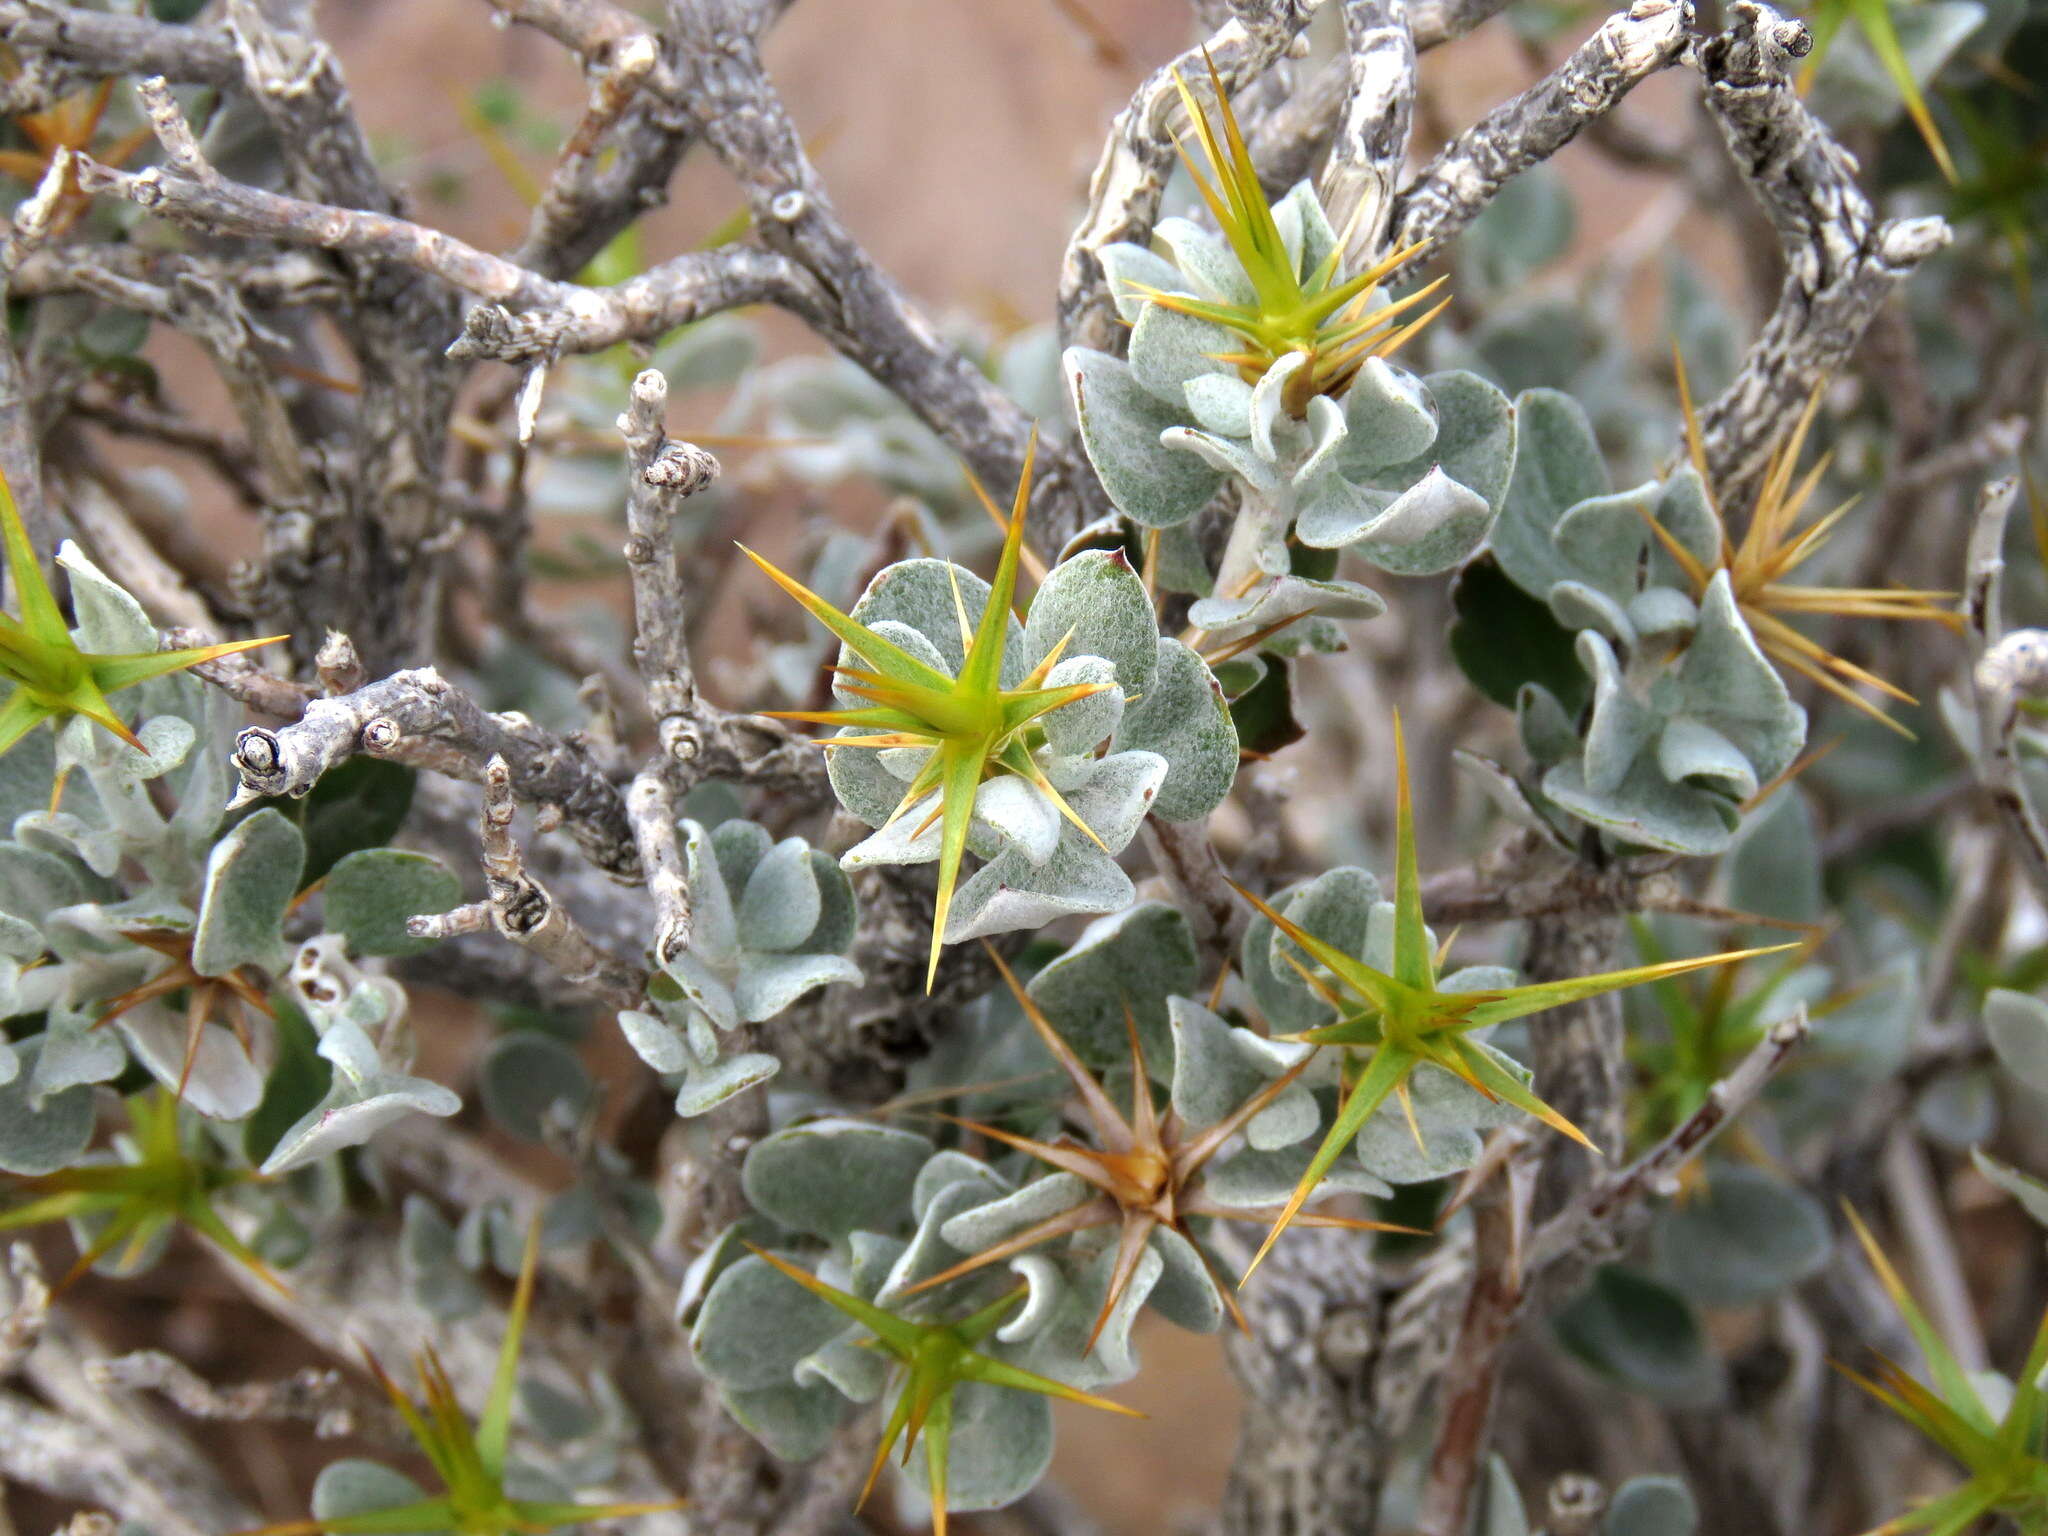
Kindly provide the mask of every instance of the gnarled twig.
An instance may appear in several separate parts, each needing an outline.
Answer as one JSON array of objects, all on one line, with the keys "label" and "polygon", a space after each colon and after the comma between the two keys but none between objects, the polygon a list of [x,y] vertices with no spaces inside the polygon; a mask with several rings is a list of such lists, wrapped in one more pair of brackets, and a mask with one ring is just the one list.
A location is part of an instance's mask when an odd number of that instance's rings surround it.
[{"label": "gnarled twig", "polygon": [[1396,198],[1391,243],[1396,249],[1425,240],[1439,246],[1469,224],[1510,178],[1549,158],[1591,124],[1612,112],[1635,85],[1677,61],[1691,21],[1691,0],[1635,0],[1627,10],[1611,16],[1544,80],[1492,111],[1442,149]]},{"label": "gnarled twig", "polygon": [[476,930],[486,924],[506,938],[538,954],[569,981],[616,1010],[637,1006],[644,998],[646,971],[609,953],[583,930],[569,910],[529,873],[511,826],[517,811],[510,767],[502,756],[492,756],[483,771],[484,798],[480,828],[482,859],[488,893],[486,899],[445,914],[409,918],[407,930],[418,937],[439,938]]},{"label": "gnarled twig", "polygon": [[1812,46],[1805,26],[1754,0],[1735,0],[1730,28],[1696,48],[1708,103],[1739,172],[1761,201],[1782,241],[1787,271],[1778,306],[1756,338],[1732,384],[1700,413],[1708,473],[1724,506],[1747,506],[1767,456],[1811,390],[1847,359],[1880,305],[1916,265],[1949,242],[1949,227],[1937,216],[1881,222],[1855,179],[1855,164],[1801,101],[1791,78],[1791,65]]}]

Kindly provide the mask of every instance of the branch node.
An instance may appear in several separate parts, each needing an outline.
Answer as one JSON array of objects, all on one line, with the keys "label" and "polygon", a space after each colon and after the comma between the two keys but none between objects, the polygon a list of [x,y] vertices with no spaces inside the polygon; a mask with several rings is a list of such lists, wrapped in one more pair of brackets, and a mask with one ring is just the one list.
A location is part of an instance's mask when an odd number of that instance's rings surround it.
[{"label": "branch node", "polygon": [[461,334],[446,346],[445,355],[454,362],[487,359],[517,364],[558,355],[576,319],[567,309],[515,313],[500,303],[477,304],[464,315]]},{"label": "branch node", "polygon": [[702,755],[705,746],[703,735],[693,721],[682,715],[663,720],[659,735],[663,757],[681,766],[691,765]]},{"label": "branch node", "polygon": [[1796,18],[1777,17],[1771,28],[1770,37],[1772,44],[1786,56],[1793,59],[1803,59],[1810,53],[1813,45],[1812,34],[1804,22]]},{"label": "branch node", "polygon": [[367,680],[366,671],[353,643],[348,634],[329,629],[315,658],[316,674],[324,692],[330,696],[339,696],[360,689]]},{"label": "branch node", "polygon": [[[405,732],[398,722],[387,717],[377,717],[364,724],[361,735],[361,745],[364,751],[375,757],[387,757],[398,751],[405,742]],[[493,759],[499,763],[503,759]]]},{"label": "branch node", "polygon": [[486,923],[502,936],[530,950],[569,980],[615,1010],[636,1007],[644,996],[646,976],[643,970],[610,954],[579,926],[567,908],[528,872],[512,828],[517,812],[512,767],[503,754],[494,752],[482,768],[483,803],[479,820],[479,841],[487,894],[485,901],[456,908],[409,930],[427,938],[479,931]]},{"label": "branch node", "polygon": [[692,496],[709,486],[717,477],[720,467],[714,455],[694,444],[672,440],[665,443],[659,453],[643,472],[643,477],[649,485],[673,491],[681,498]]},{"label": "branch node", "polygon": [[[281,774],[284,762],[283,748],[277,733],[262,727],[248,727],[239,733],[232,762],[241,775],[245,789],[260,795],[283,793],[286,789],[281,783],[272,789],[270,782]],[[312,788],[309,782],[296,792],[301,794]]]},{"label": "branch node", "polygon": [[1943,218],[1932,215],[1893,221],[1882,227],[1877,236],[1877,254],[1879,259],[1891,267],[1908,270],[1951,243],[1954,233]]}]

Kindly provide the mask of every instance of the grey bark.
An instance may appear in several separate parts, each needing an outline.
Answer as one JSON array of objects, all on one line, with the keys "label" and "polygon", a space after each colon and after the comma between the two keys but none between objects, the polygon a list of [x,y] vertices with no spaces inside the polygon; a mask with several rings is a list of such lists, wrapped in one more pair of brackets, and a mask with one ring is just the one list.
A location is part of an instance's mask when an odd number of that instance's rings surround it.
[{"label": "grey bark", "polygon": [[1373,1390],[1382,1324],[1380,1286],[1366,1247],[1342,1231],[1302,1230],[1284,1236],[1240,1298],[1253,1332],[1226,1338],[1226,1351],[1248,1399],[1223,1509],[1226,1536],[1348,1536],[1373,1530],[1389,1445],[1375,1416]]},{"label": "grey bark", "polygon": [[1855,164],[1799,99],[1792,77],[1793,64],[1811,50],[1811,37],[1802,24],[1752,0],[1735,0],[1728,30],[1697,45],[1709,108],[1740,174],[1762,203],[1782,242],[1787,271],[1777,307],[1753,343],[1734,382],[1700,414],[1710,478],[1725,506],[1747,507],[1767,457],[1815,386],[1848,359],[1880,305],[1918,264],[1950,241],[1949,228],[1938,216],[1881,221],[1855,180]]}]

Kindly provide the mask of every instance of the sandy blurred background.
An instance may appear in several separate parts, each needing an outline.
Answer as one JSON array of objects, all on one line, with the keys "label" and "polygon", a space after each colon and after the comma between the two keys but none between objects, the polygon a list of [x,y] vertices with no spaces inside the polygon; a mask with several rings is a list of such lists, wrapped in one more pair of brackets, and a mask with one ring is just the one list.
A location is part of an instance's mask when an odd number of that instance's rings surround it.
[{"label": "sandy blurred background", "polygon": [[[769,35],[765,56],[850,225],[878,259],[926,305],[1033,320],[1047,316],[1063,247],[1109,121],[1144,75],[1194,39],[1186,0],[800,0]],[[581,84],[554,43],[526,28],[488,28],[479,0],[327,0],[322,27],[342,55],[361,115],[382,150],[403,158],[421,192],[452,172],[466,180],[460,201],[421,200],[450,231],[487,247],[509,244],[523,225],[522,210],[464,120],[463,101],[480,86],[503,79],[568,122],[582,101]],[[1425,56],[1416,161],[1540,72],[1501,23]],[[654,259],[700,240],[738,206],[737,194],[709,157],[696,158],[677,179],[670,204],[646,222]],[[1580,243],[1595,249],[1637,213],[1648,181],[1621,172],[1593,151],[1572,147],[1558,161],[1580,188]],[[1684,110],[1685,80],[1669,75],[1638,90],[1628,114],[1653,125]],[[1689,248],[1714,237],[1705,225],[1681,231]],[[1578,42],[1605,12],[1592,12],[1565,37]],[[1093,22],[1084,30],[1069,9],[1084,3]]]}]

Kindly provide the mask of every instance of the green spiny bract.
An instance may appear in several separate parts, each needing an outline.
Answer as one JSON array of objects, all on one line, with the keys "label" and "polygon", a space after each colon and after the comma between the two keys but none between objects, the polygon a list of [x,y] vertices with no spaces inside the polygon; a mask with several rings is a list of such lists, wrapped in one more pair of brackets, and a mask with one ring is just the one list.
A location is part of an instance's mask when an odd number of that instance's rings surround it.
[{"label": "green spiny bract", "polygon": [[1391,941],[1384,968],[1332,944],[1258,898],[1245,895],[1274,929],[1273,959],[1295,973],[1337,1018],[1289,1037],[1344,1054],[1342,1108],[1251,1265],[1254,1270],[1347,1147],[1390,1098],[1400,1105],[1419,1149],[1427,1145],[1412,1106],[1410,1080],[1425,1065],[1450,1073],[1486,1100],[1503,1102],[1592,1147],[1585,1135],[1534,1094],[1514,1065],[1475,1037],[1477,1032],[1572,1002],[1767,951],[1741,951],[1581,977],[1519,985],[1475,985],[1460,975],[1438,978],[1444,957],[1425,925],[1404,745],[1398,715],[1394,723],[1397,787],[1397,853]]},{"label": "green spiny bract", "polygon": [[[1045,1047],[1071,1082],[1091,1127],[1093,1144],[1036,1139],[965,1119],[961,1125],[1081,1181],[1093,1193],[1067,1209],[1028,1224],[966,1260],[918,1283],[911,1295],[1054,1239],[1110,1225],[1118,1229],[1115,1263],[1095,1331],[1105,1327],[1148,1245],[1157,1237],[1176,1239],[1214,1272],[1189,1222],[1200,1218],[1248,1221],[1271,1220],[1272,1211],[1244,1209],[1212,1197],[1202,1179],[1208,1165],[1254,1118],[1277,1103],[1311,1062],[1307,1054],[1211,1124],[1191,1125],[1171,1103],[1163,1117],[1156,1103],[1134,1012],[1126,1003],[1131,1110],[1120,1111],[1100,1081],[1080,1060],[994,950],[990,956]],[[1301,1215],[1300,1223],[1364,1230],[1407,1230],[1345,1216]],[[1241,1329],[1250,1327],[1227,1288],[1217,1291]]]},{"label": "green spiny bract", "polygon": [[[158,650],[154,646],[118,651],[99,650],[83,624],[75,636],[48,585],[6,482],[0,477],[0,538],[20,614],[0,614],[0,675],[14,686],[0,710],[0,754],[43,722],[83,718],[107,730],[138,752],[148,752],[143,742],[109,704],[106,695],[231,654],[287,638],[275,636],[184,649]],[[57,557],[60,564],[98,574],[68,541]]]},{"label": "green spiny bract", "polygon": [[[1146,1307],[1183,1329],[1212,1332],[1237,1310],[1211,1239],[1217,1221],[1271,1221],[1334,1110],[1333,1053],[1267,1039],[1196,1001],[1196,947],[1185,915],[1162,903],[1142,903],[1099,920],[1014,997],[995,992],[961,1042],[962,1061],[1005,1078],[992,1086],[915,1091],[901,1107],[956,1098],[978,1118],[958,1149],[888,1126],[838,1118],[798,1122],[767,1137],[748,1154],[743,1179],[754,1213],[713,1241],[684,1287],[695,1357],[733,1415],[780,1456],[816,1455],[850,1404],[872,1402],[885,1390],[883,1365],[831,1308],[810,1305],[745,1248],[751,1243],[814,1269],[827,1284],[917,1322],[946,1322],[1001,1300],[1022,1275],[1030,1293],[989,1346],[1001,1358],[1089,1391],[1133,1375],[1131,1325]],[[954,1509],[1006,1504],[1034,1484],[1052,1450],[1043,1408],[1015,1396],[957,1424],[950,1467]],[[1385,1194],[1389,1178],[1435,1177],[1399,1156],[1318,1181],[1324,1190]],[[1087,1144],[1060,1138],[1065,1092],[1048,1093],[1034,1064],[1059,1066],[1093,1127]],[[1149,1153],[1177,1163],[1144,1206],[1116,1199],[1146,1178]],[[1417,1102],[1440,1154],[1449,1141],[1425,1092]],[[977,1136],[994,1143],[987,1159],[967,1155]]]},{"label": "green spiny bract", "polygon": [[[1728,966],[1702,978],[1661,977],[1639,994],[1655,1020],[1639,1019],[1630,1039],[1630,1058],[1642,1081],[1631,1101],[1631,1141],[1644,1145],[1669,1132],[1705,1104],[1713,1089],[1763,1037],[1769,1026],[1802,1006],[1821,1016],[1854,1000],[1855,992],[1826,995],[1826,969],[1810,964],[1811,942],[1800,951],[1783,956],[1755,975],[1749,967]],[[1648,922],[1629,919],[1639,958],[1650,964],[1668,963],[1670,956]]]},{"label": "green spiny bract", "polygon": [[[890,1355],[862,1343],[873,1335],[838,1303],[799,1287],[755,1250],[769,1251],[850,1298],[920,1328],[946,1326],[1000,1304],[995,1330],[974,1347],[995,1361],[1083,1393],[1128,1379],[1138,1370],[1129,1335],[1139,1310],[1162,1282],[1162,1259],[1148,1251],[1090,1348],[1089,1340],[1110,1285],[1113,1248],[1034,1253],[927,1288],[913,1289],[959,1260],[962,1251],[940,1235],[955,1216],[1013,1193],[1013,1183],[990,1165],[904,1129],[830,1117],[791,1125],[756,1142],[743,1165],[743,1184],[753,1212],[709,1243],[685,1283],[682,1305],[690,1324],[692,1356],[732,1416],[780,1457],[804,1460],[821,1452],[846,1414],[883,1397],[890,1384]],[[1053,1423],[1045,1398],[987,1381],[969,1381],[956,1389],[946,1465],[946,1502],[954,1511],[1000,1507],[1022,1496],[1041,1478],[1052,1456]],[[906,1468],[913,1479],[928,1480],[929,1466],[914,1458]],[[1027,1289],[1020,1305],[1015,1300],[1020,1275]]]},{"label": "green spiny bract", "polygon": [[1871,1265],[1920,1349],[1930,1381],[1925,1384],[1880,1354],[1874,1379],[1838,1362],[1836,1368],[1964,1467],[1968,1479],[1957,1488],[1883,1523],[1871,1536],[1924,1532],[1929,1536],[1962,1536],[1989,1515],[2005,1515],[2021,1530],[2037,1530],[2048,1517],[2048,1374],[2048,1314],[2042,1318],[2020,1370],[2012,1380],[1967,1371],[1925,1315],[1863,1221],[1852,1208],[1846,1213]]},{"label": "green spiny bract", "polygon": [[1025,1292],[1011,1291],[955,1322],[915,1322],[823,1281],[776,1255],[752,1248],[753,1255],[866,1329],[874,1348],[893,1357],[901,1370],[894,1401],[856,1506],[865,1502],[900,1437],[906,1463],[921,1439],[925,1449],[925,1484],[931,1496],[934,1536],[945,1536],[949,1515],[949,1474],[958,1390],[968,1385],[1078,1403],[1135,1417],[1135,1411],[995,1357],[980,1349],[1016,1312]]},{"label": "green spiny bract", "polygon": [[405,1477],[375,1463],[350,1460],[329,1465],[315,1486],[313,1518],[270,1525],[246,1536],[305,1536],[324,1531],[333,1536],[378,1536],[407,1532],[445,1532],[452,1536],[525,1536],[593,1521],[625,1518],[679,1508],[683,1501],[595,1504],[519,1495],[522,1470],[509,1457],[520,1348],[532,1299],[539,1246],[538,1224],[530,1232],[488,1397],[478,1421],[470,1422],[436,1350],[428,1344],[416,1358],[423,1399],[415,1402],[366,1351],[365,1359],[422,1455],[431,1464],[443,1488],[432,1496]]},{"label": "green spiny bract", "polygon": [[1362,272],[1344,273],[1345,245],[1307,182],[1269,206],[1219,87],[1220,130],[1182,89],[1210,165],[1195,174],[1222,234],[1211,234],[1186,219],[1161,220],[1155,237],[1169,255],[1127,243],[1105,247],[1100,256],[1120,315],[1132,327],[1128,362],[1083,348],[1068,349],[1063,364],[1083,446],[1118,509],[1149,530],[1177,530],[1230,478],[1240,483],[1244,500],[1219,570],[1200,578],[1194,625],[1229,637],[1272,630],[1309,614],[1366,618],[1384,606],[1375,593],[1353,582],[1302,572],[1297,550],[1350,550],[1390,573],[1429,574],[1450,569],[1479,546],[1499,509],[1513,462],[1516,426],[1504,395],[1473,374],[1451,371],[1420,380],[1387,359],[1422,323],[1408,311],[1429,289],[1389,305],[1375,291],[1379,280],[1415,252],[1397,252]]},{"label": "green spiny bract", "polygon": [[709,830],[687,818],[680,824],[693,913],[689,945],[666,959],[648,994],[651,1010],[628,1010],[619,1017],[630,1044],[649,1066],[665,1074],[682,1074],[675,1106],[679,1115],[695,1116],[775,1074],[781,1064],[769,1052],[722,1053],[719,1036],[742,1025],[766,1022],[817,988],[832,984],[859,984],[862,972],[845,956],[855,937],[859,913],[850,881],[835,861],[796,836],[776,842],[765,829],[750,821],[730,819]]},{"label": "green spiny bract", "polygon": [[1307,361],[1289,377],[1282,403],[1290,415],[1301,417],[1315,395],[1342,396],[1369,357],[1389,355],[1422,328],[1437,311],[1395,322],[1441,284],[1435,284],[1397,305],[1375,304],[1379,280],[1421,248],[1396,251],[1363,273],[1340,274],[1346,237],[1333,235],[1309,249],[1310,228],[1300,221],[1289,240],[1267,199],[1214,61],[1208,61],[1209,84],[1217,107],[1214,121],[1177,71],[1175,77],[1179,98],[1204,152],[1207,175],[1180,143],[1180,157],[1223,237],[1236,271],[1205,264],[1220,294],[1198,296],[1133,280],[1135,290],[1160,308],[1210,322],[1237,334],[1239,348],[1215,358],[1236,368],[1246,383],[1257,384],[1283,358],[1300,353]]},{"label": "green spiny bract", "polygon": [[[1064,914],[1112,912],[1130,904],[1135,890],[1115,860],[1151,810],[1174,819],[1198,819],[1223,800],[1236,773],[1237,743],[1220,690],[1200,659],[1176,640],[1159,637],[1149,594],[1122,554],[1086,551],[1049,571],[1020,624],[1011,611],[1018,584],[1029,477],[1027,462],[992,586],[945,560],[900,561],[879,573],[847,615],[755,556],[756,562],[843,642],[834,682],[840,708],[784,716],[842,728],[823,740],[840,804],[878,831],[843,856],[845,868],[938,861],[940,872],[928,971],[934,977],[942,944],[1044,923]],[[960,878],[970,849],[986,861],[971,877]]]},{"label": "green spiny bract", "polygon": [[81,1250],[65,1284],[110,1255],[123,1273],[136,1270],[154,1256],[156,1242],[175,1225],[190,1229],[273,1286],[282,1286],[274,1272],[231,1228],[216,1208],[215,1200],[258,1176],[206,1144],[205,1130],[182,1121],[177,1100],[161,1088],[133,1096],[127,1102],[128,1134],[119,1140],[114,1158],[103,1161],[79,1161],[36,1177],[0,1180],[0,1190],[14,1197],[0,1207],[0,1233],[68,1220],[81,1230]]},{"label": "green spiny bract", "polygon": [[[1277,930],[1264,916],[1254,916],[1241,955],[1242,978],[1226,974],[1219,989],[1201,982],[1190,924],[1176,908],[1149,901],[1099,921],[1032,977],[1025,990],[1030,1004],[1086,1068],[1123,1098],[1131,1071],[1133,1030],[1150,1078],[1168,1088],[1171,1113],[1197,1138],[1255,1100],[1267,1100],[1204,1166],[1196,1186],[1204,1202],[1268,1221],[1295,1190],[1340,1111],[1344,1053],[1278,1037],[1326,1025],[1331,1009],[1276,953]],[[1378,1196],[1465,1170],[1480,1155],[1483,1132],[1525,1119],[1514,1105],[1486,1098],[1448,1073],[1425,1064],[1410,1081],[1414,1123],[1393,1103],[1371,1118],[1353,1142],[1354,1156],[1328,1165],[1316,1193]],[[1287,916],[1321,937],[1384,962],[1390,951],[1393,910],[1367,872],[1340,867],[1274,898]],[[1033,1179],[1008,1201],[995,1201],[952,1220],[942,1234],[961,1249],[978,1254],[1088,1197],[1085,1182],[1061,1171]],[[1024,1075],[1045,1056],[1011,1049],[1004,1042],[1027,1021],[997,993],[963,1055],[987,1073]],[[1058,1133],[1040,1092],[976,1093],[967,1102],[975,1119],[1044,1142]],[[1184,1326],[1213,1327],[1230,1305],[1192,1277],[1185,1293],[1204,1296],[1204,1313],[1174,1316]],[[1469,966],[1446,980],[1471,989],[1511,986],[1514,973],[1498,966]],[[1154,1245],[1168,1260],[1181,1251],[1170,1234],[1156,1234]],[[956,1058],[936,1083],[969,1075]],[[1207,1242],[1207,1215],[1191,1226],[1197,1243]],[[1235,1019],[1255,1019],[1276,1033],[1270,1036]],[[1519,1076],[1527,1073],[1504,1053],[1498,1060]]]}]

